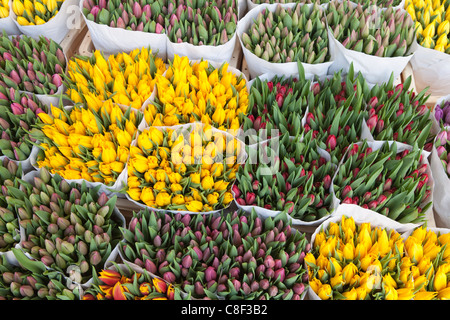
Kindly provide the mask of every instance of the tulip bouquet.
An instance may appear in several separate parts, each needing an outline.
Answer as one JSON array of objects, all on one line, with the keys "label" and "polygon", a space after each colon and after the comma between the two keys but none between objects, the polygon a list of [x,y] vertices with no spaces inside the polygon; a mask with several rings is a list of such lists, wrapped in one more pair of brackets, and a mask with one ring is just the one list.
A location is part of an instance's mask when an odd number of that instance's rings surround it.
[{"label": "tulip bouquet", "polygon": [[204,0],[197,0],[195,1],[173,1],[178,7],[173,6],[173,13],[169,11],[165,18],[165,23],[169,40],[174,43],[188,43],[197,46],[203,45],[216,46],[222,45],[226,43],[234,36],[238,20],[237,0],[214,0],[210,1]]},{"label": "tulip bouquet", "polygon": [[8,186],[18,187],[17,178],[22,178],[22,169],[20,164],[18,165],[13,161],[12,161],[4,157],[0,164],[0,181],[1,185],[0,204],[0,252],[2,253],[8,251],[17,244],[19,243],[20,239],[18,216],[14,212],[11,202],[11,198],[7,189]]},{"label": "tulip bouquet", "polygon": [[91,278],[93,269],[99,270],[110,257],[112,250],[122,238],[119,229],[124,223],[124,219],[115,208],[116,196],[108,198],[105,193],[99,194],[99,188],[88,188],[84,182],[81,186],[74,183],[70,184],[58,175],[52,177],[47,170],[43,169],[27,174],[21,184],[25,187],[6,187],[12,199],[11,201],[20,219],[20,225],[24,235],[20,243],[23,250],[34,260],[43,262],[46,266],[62,273],[78,283],[84,283]]},{"label": "tulip bouquet", "polygon": [[132,268],[127,264],[119,265],[113,262],[113,267],[108,269],[101,270],[97,276],[97,272],[94,273],[93,282],[91,286],[83,295],[82,300],[171,300],[180,299],[179,293],[175,293],[175,288],[170,283],[169,285],[163,280],[157,277],[153,277],[147,270],[137,271]]},{"label": "tulip bouquet", "polygon": [[328,0],[302,0],[296,1],[278,0],[252,0],[252,3],[257,4],[266,4],[281,3],[281,4],[294,2],[305,3],[309,4],[310,3],[315,3],[322,4],[327,3],[330,1]]},{"label": "tulip bouquet", "polygon": [[155,1],[143,0],[145,1],[136,1],[130,0],[126,1],[112,0],[84,0],[82,3],[82,11],[86,18],[96,23],[118,28],[135,31],[147,32],[160,34],[165,32],[164,23],[165,12],[169,9],[166,5],[166,1],[161,0]]},{"label": "tulip bouquet", "polygon": [[11,159],[18,161],[23,161],[29,158],[33,145],[34,139],[29,136],[28,131],[39,121],[38,114],[47,112],[49,108],[38,100],[34,94],[20,92],[12,88],[8,89],[0,85],[0,129],[2,129],[0,144],[0,156],[6,156]]},{"label": "tulip bouquet", "polygon": [[450,297],[450,283],[449,279],[450,271],[450,233],[442,233],[437,230],[430,230],[422,226],[414,230],[405,240],[404,247],[408,255],[408,262],[412,265],[411,269],[414,280],[414,287],[415,291],[414,300],[448,300]]},{"label": "tulip bouquet", "polygon": [[375,211],[401,223],[423,223],[427,211],[432,205],[431,198],[430,172],[428,162],[423,158],[422,151],[415,145],[410,149],[396,142],[382,142],[378,145],[365,141],[350,145],[346,155],[338,169],[333,182],[334,191],[337,198],[344,203],[360,205],[361,207]]},{"label": "tulip bouquet", "polygon": [[47,168],[53,174],[57,173],[65,179],[72,180],[84,179],[89,182],[100,183],[110,187],[116,186],[120,175],[124,170],[129,154],[131,142],[136,136],[137,129],[143,120],[143,114],[134,111],[131,107],[123,108],[109,100],[102,102],[98,100],[98,104],[88,106],[76,106],[68,108],[60,108],[52,106],[50,115],[41,113],[38,115],[42,121],[31,132],[31,136],[38,141],[40,150],[36,158],[32,160],[32,164],[39,168]]},{"label": "tulip bouquet", "polygon": [[12,8],[16,16],[17,23],[22,26],[37,25],[41,25],[51,20],[59,11],[61,7],[65,0],[12,0]]},{"label": "tulip bouquet", "polygon": [[406,247],[400,234],[394,229],[389,229],[378,226],[373,226],[370,222],[356,223],[353,217],[342,216],[330,222],[326,227],[322,227],[313,235],[311,252],[306,255],[304,259],[307,265],[310,279],[309,284],[316,295],[323,300],[409,300],[414,297],[415,283],[413,276],[413,268],[406,254]]},{"label": "tulip bouquet", "polygon": [[434,114],[435,118],[439,125],[441,125],[445,127],[450,125],[450,100],[444,100],[435,106]]},{"label": "tulip bouquet", "polygon": [[307,5],[298,4],[294,7],[285,7],[278,3],[274,12],[266,8],[261,10],[254,21],[241,37],[243,45],[251,52],[261,59],[275,63],[295,62],[299,61],[304,63],[313,64],[323,63],[329,61],[330,57],[328,50],[328,39],[326,25],[326,17],[323,9],[319,4]]},{"label": "tulip bouquet", "polygon": [[435,141],[436,153],[439,158],[440,162],[441,162],[445,172],[450,179],[450,136],[449,134],[450,130],[449,128],[443,128],[437,135]]},{"label": "tulip bouquet", "polygon": [[278,155],[272,148],[268,147],[269,143],[261,143],[255,151],[259,154],[257,161],[253,161],[252,154],[249,150],[249,156],[245,165],[241,166],[236,175],[236,183],[232,189],[238,206],[255,206],[270,210],[286,211],[292,218],[307,222],[318,220],[330,214],[333,208],[333,198],[330,190],[331,182],[335,167],[317,147],[316,141],[312,137],[312,131],[301,139],[297,137],[290,137],[286,133],[280,137]]},{"label": "tulip bouquet", "polygon": [[80,300],[80,290],[78,286],[72,283],[68,282],[66,278],[60,273],[52,270],[48,270],[42,262],[29,260],[20,249],[13,249],[14,255],[18,263],[9,263],[5,257],[1,258],[0,270],[2,275],[0,279],[0,300]]},{"label": "tulip bouquet", "polygon": [[303,259],[309,248],[305,235],[291,228],[290,220],[284,215],[262,219],[254,212],[250,214],[238,211],[218,215],[212,214],[183,215],[164,212],[144,210],[134,214],[127,229],[122,229],[125,239],[119,247],[123,259],[134,263],[181,289],[193,298],[223,299],[284,299],[289,300],[301,299],[307,287],[308,276],[303,265]]},{"label": "tulip bouquet", "polygon": [[109,56],[106,60],[100,51],[96,50],[91,57],[82,56],[78,56],[70,60],[68,64],[68,70],[64,84],[67,89],[66,96],[74,103],[86,102],[88,106],[97,105],[102,101],[112,99],[115,103],[140,109],[145,101],[149,98],[153,91],[156,80],[156,75],[165,73],[165,66],[164,61],[160,58],[153,56],[151,50],[144,47],[144,48],[132,50],[129,54],[124,52]]},{"label": "tulip bouquet", "polygon": [[144,116],[147,123],[152,126],[171,126],[196,122],[201,122],[223,131],[229,130],[232,134],[236,135],[241,126],[240,121],[248,112],[248,95],[247,82],[243,74],[237,74],[225,63],[216,66],[213,62],[209,62],[205,60],[192,62],[186,57],[176,55],[164,76],[158,76],[156,82],[157,93],[154,101],[150,101],[144,109]]},{"label": "tulip bouquet", "polygon": [[363,5],[359,4],[354,7],[350,1],[344,1],[332,0],[327,7],[327,18],[328,24],[335,39],[348,49],[379,57],[400,57],[409,55],[408,51],[415,39],[415,29],[413,21],[405,11],[399,8],[395,9],[391,7],[381,10],[371,5],[370,2]]},{"label": "tulip bouquet", "polygon": [[446,53],[450,53],[450,44],[448,40],[450,32],[450,1],[445,0],[439,1],[435,1],[427,0],[423,1],[411,0],[406,0],[405,5],[405,9],[410,15],[415,23],[415,26],[417,41],[423,47]]},{"label": "tulip bouquet", "polygon": [[9,4],[9,0],[3,0],[1,1],[0,2],[0,19],[3,19],[9,17],[9,13],[10,9]]},{"label": "tulip bouquet", "polygon": [[127,164],[127,195],[138,204],[160,209],[196,212],[203,212],[224,209],[233,199],[231,187],[235,180],[235,175],[245,156],[242,143],[228,134],[213,129],[209,126],[196,124],[181,127],[165,128],[151,127],[141,132],[137,137],[136,146],[132,145],[130,149],[130,157]]},{"label": "tulip bouquet", "polygon": [[393,140],[411,145],[415,143],[421,148],[426,147],[427,151],[431,151],[433,137],[430,132],[433,124],[430,118],[431,111],[425,104],[429,96],[424,90],[417,94],[410,89],[411,78],[408,78],[404,83],[393,86],[393,79],[392,75],[390,81],[381,85],[375,85],[371,91],[372,98],[370,99],[367,107],[368,111],[366,122],[369,129],[375,140]]},{"label": "tulip bouquet", "polygon": [[17,90],[25,91],[37,94],[42,94],[51,95],[56,94],[62,83],[62,77],[65,71],[66,63],[66,59],[61,47],[53,40],[42,37],[37,40],[24,35],[8,37],[4,32],[0,37],[0,47],[2,52],[0,62],[0,84],[5,87],[11,87]]},{"label": "tulip bouquet", "polygon": [[359,72],[355,77],[353,70],[353,65],[350,65],[347,75],[343,76],[341,71],[322,81],[313,83],[311,90],[314,94],[314,102],[307,102],[311,105],[306,116],[306,122],[303,128],[305,133],[312,131],[312,137],[319,141],[318,146],[328,152],[331,156],[331,160],[333,164],[338,165],[344,152],[344,150],[349,144],[357,142],[363,138],[362,125],[367,113],[365,109],[364,103],[370,91],[367,83]]},{"label": "tulip bouquet", "polygon": [[283,132],[288,132],[290,136],[294,136],[301,131],[303,117],[305,116],[308,109],[308,101],[314,101],[313,93],[310,89],[311,83],[303,78],[298,79],[294,77],[275,76],[269,80],[266,78],[256,77],[250,90],[249,102],[250,110],[250,114],[243,120],[243,131],[247,136],[251,129],[255,133],[249,135],[250,142],[259,142],[263,140],[272,138],[275,132],[275,137]]}]

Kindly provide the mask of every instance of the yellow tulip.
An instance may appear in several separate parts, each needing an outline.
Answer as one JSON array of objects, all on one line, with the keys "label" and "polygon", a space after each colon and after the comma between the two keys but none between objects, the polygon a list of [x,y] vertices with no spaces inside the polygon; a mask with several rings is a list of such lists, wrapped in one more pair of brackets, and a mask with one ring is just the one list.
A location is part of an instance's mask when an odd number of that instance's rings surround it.
[{"label": "yellow tulip", "polygon": [[156,197],[156,205],[159,207],[165,207],[171,203],[171,196],[166,192],[160,192]]},{"label": "yellow tulip", "polygon": [[433,286],[436,291],[440,291],[446,288],[447,286],[447,277],[445,273],[441,270],[438,269],[435,274],[434,280],[433,282]]},{"label": "yellow tulip", "polygon": [[103,149],[102,156],[102,161],[106,163],[110,163],[115,161],[117,156],[116,150],[113,148],[105,148],[107,149]]},{"label": "yellow tulip", "polygon": [[423,291],[419,291],[421,292],[417,292],[414,296],[414,300],[431,300],[435,299],[438,293],[437,292]]},{"label": "yellow tulip", "polygon": [[331,286],[328,284],[323,284],[323,285],[319,287],[318,292],[318,296],[323,300],[328,300],[332,298],[333,296],[333,294]]},{"label": "yellow tulip", "polygon": [[131,199],[136,200],[134,201],[139,201],[141,196],[141,189],[139,188],[129,188],[127,191],[127,192]]},{"label": "yellow tulip", "polygon": [[203,207],[203,206],[202,202],[194,200],[192,201],[191,201],[185,205],[188,211],[194,212],[198,212],[202,211]]},{"label": "yellow tulip", "polygon": [[450,287],[448,287],[439,291],[437,297],[442,300],[450,300]]},{"label": "yellow tulip", "polygon": [[385,291],[385,300],[398,300],[398,295],[397,291],[394,287],[387,285],[384,287]]},{"label": "yellow tulip", "polygon": [[353,242],[349,242],[347,243],[346,243],[343,249],[344,258],[348,260],[353,260],[355,256],[354,254],[355,250],[355,248]]},{"label": "yellow tulip", "polygon": [[346,283],[350,283],[350,282],[353,277],[358,271],[358,269],[355,264],[352,263],[354,262],[351,262],[344,267],[342,271],[345,282]]},{"label": "yellow tulip", "polygon": [[413,289],[409,288],[399,288],[401,289],[397,289],[398,299],[399,300],[410,300],[414,298],[414,293]]},{"label": "yellow tulip", "polygon": [[233,202],[234,197],[232,193],[231,192],[227,192],[224,194],[223,203],[225,205],[226,205],[230,203],[232,200]]},{"label": "yellow tulip", "polygon": [[141,192],[140,199],[143,202],[147,204],[148,203],[152,201],[155,201],[155,196],[152,188],[150,187],[144,187]]},{"label": "yellow tulip", "polygon": [[347,300],[357,300],[358,295],[356,289],[354,288],[352,288],[348,291],[344,291],[342,294],[346,299]]},{"label": "yellow tulip", "polygon": [[205,190],[209,190],[213,188],[214,186],[214,179],[210,176],[206,176],[208,177],[204,177],[201,182],[202,188]]}]

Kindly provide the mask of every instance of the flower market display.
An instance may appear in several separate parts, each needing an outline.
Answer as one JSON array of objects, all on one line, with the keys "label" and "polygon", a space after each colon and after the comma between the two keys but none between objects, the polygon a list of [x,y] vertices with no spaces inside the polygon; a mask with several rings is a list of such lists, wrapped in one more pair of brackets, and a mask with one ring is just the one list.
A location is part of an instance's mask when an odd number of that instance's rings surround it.
[{"label": "flower market display", "polygon": [[381,0],[377,1],[343,0],[159,0],[0,0],[0,300],[146,300],[219,301],[314,300],[450,300],[450,93],[448,87],[450,0]]}]

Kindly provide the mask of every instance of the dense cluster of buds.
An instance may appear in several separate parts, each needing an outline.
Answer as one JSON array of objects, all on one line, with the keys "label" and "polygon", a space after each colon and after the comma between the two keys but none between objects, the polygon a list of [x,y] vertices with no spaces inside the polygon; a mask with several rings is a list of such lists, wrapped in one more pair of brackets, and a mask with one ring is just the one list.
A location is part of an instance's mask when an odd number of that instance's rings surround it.
[{"label": "dense cluster of buds", "polygon": [[53,178],[47,170],[41,169],[34,177],[31,183],[23,181],[18,188],[8,186],[7,190],[10,196],[14,199],[13,206],[19,217],[20,226],[24,233],[24,237],[21,242],[21,248],[34,259],[43,262],[46,266],[59,272],[79,283],[84,283],[91,278],[93,267],[97,270],[103,267],[117,243],[122,239],[119,228],[123,224],[119,217],[113,214],[115,208],[116,196],[109,199],[105,193],[99,194],[99,188],[88,188],[84,182],[82,185],[70,184],[56,174]]},{"label": "dense cluster of buds", "polygon": [[404,247],[408,255],[408,262],[413,265],[411,269],[414,280],[415,300],[446,300],[450,299],[450,268],[450,233],[441,233],[437,231],[428,230],[423,225],[413,231],[409,237],[405,239]]},{"label": "dense cluster of buds", "polygon": [[[248,117],[244,118],[243,129],[245,134],[249,136],[250,141],[257,142],[272,138],[272,130],[278,130],[278,133],[288,132],[290,136],[294,136],[301,130],[302,120],[306,113],[308,105],[308,101],[314,101],[313,92],[310,90],[311,82],[303,79],[280,77],[276,76],[270,80],[261,80],[258,76],[254,81],[250,90],[249,103],[250,111]],[[254,130],[254,134],[251,134],[250,130]]]},{"label": "dense cluster of buds", "polygon": [[254,212],[250,215],[240,211],[220,215],[206,214],[187,215],[150,211],[145,210],[133,216],[128,229],[122,229],[126,241],[121,243],[119,248],[123,258],[140,266],[170,283],[178,286],[189,295],[195,298],[217,299],[221,297],[227,299],[301,299],[302,295],[308,287],[308,276],[303,265],[303,260],[309,248],[305,235],[291,228],[290,221],[285,214],[263,220]]},{"label": "dense cluster of buds", "polygon": [[316,142],[311,137],[311,132],[301,139],[297,137],[290,137],[286,134],[280,137],[278,155],[274,154],[274,150],[270,148],[270,143],[261,143],[258,147],[258,161],[252,162],[252,155],[249,151],[249,156],[245,165],[240,167],[236,176],[236,183],[232,189],[237,203],[242,206],[256,206],[271,210],[285,211],[293,218],[305,221],[312,221],[317,220],[329,214],[331,210],[332,196],[330,192],[331,178],[334,173],[334,167],[331,162],[326,160],[318,151]]},{"label": "dense cluster of buds", "polygon": [[24,26],[37,25],[41,25],[51,20],[59,11],[61,7],[65,0],[12,0],[12,8],[16,16],[17,24]]},{"label": "dense cluster of buds", "polygon": [[22,161],[28,159],[30,155],[34,140],[29,136],[28,131],[39,121],[38,114],[47,112],[48,107],[40,102],[35,95],[28,93],[23,93],[13,88],[6,88],[0,85],[0,128],[2,131],[0,139],[0,156],[6,156],[11,159],[18,161]]},{"label": "dense cluster of buds", "polygon": [[305,4],[316,3],[321,4],[329,2],[329,0],[303,0],[297,1],[279,0],[252,0],[252,3],[257,4],[271,4],[278,3],[282,4],[294,2],[307,3]]},{"label": "dense cluster of buds", "polygon": [[328,4],[327,11],[327,20],[335,39],[339,41],[345,48],[356,51],[380,57],[399,57],[407,55],[409,49],[415,38],[415,31],[414,24],[410,16],[401,8],[395,9],[391,7],[382,10],[368,2],[364,4],[358,4],[355,8],[351,2],[347,0],[343,1],[333,0]]},{"label": "dense cluster of buds", "polygon": [[169,13],[165,18],[168,38],[172,43],[189,43],[195,45],[209,45],[214,46],[226,44],[232,38],[235,33],[238,20],[237,0],[204,0],[190,1],[178,0],[176,5],[173,9],[173,13]]},{"label": "dense cluster of buds", "polygon": [[433,138],[430,133],[432,125],[430,118],[431,110],[424,104],[428,98],[425,90],[417,94],[410,89],[411,78],[401,84],[393,85],[394,78],[391,76],[390,81],[381,85],[377,85],[372,88],[371,93],[372,98],[369,101],[367,106],[368,112],[366,122],[369,129],[375,140],[384,141],[389,141],[393,140],[411,145],[415,143],[421,148],[425,147],[426,151],[431,151],[432,143]]},{"label": "dense cluster of buds", "polygon": [[205,60],[192,62],[186,57],[175,56],[164,77],[157,77],[156,83],[157,93],[156,98],[147,105],[144,111],[144,116],[147,123],[152,126],[170,126],[195,122],[201,122],[206,125],[210,125],[220,130],[229,130],[235,134],[240,127],[240,119],[248,113],[248,92],[246,79],[241,75],[237,75],[230,70],[227,62],[216,68],[209,62]]},{"label": "dense cluster of buds", "polygon": [[25,35],[13,36],[10,38],[4,32],[0,37],[0,47],[1,51],[0,60],[0,84],[5,87],[30,92],[37,94],[55,94],[62,83],[62,78],[64,74],[66,65],[66,59],[62,49],[57,43],[50,39],[42,37],[37,40]]},{"label": "dense cluster of buds", "polygon": [[9,17],[9,13],[10,9],[9,4],[9,0],[3,0],[1,1],[0,2],[0,19],[1,19]]},{"label": "dense cluster of buds", "polygon": [[19,187],[19,181],[17,180],[22,178],[22,172],[21,165],[18,165],[14,162],[4,157],[0,164],[0,181],[1,185],[0,202],[0,252],[4,252],[8,251],[17,244],[19,243],[20,239],[18,215],[15,214],[13,205],[7,187],[10,186]]},{"label": "dense cluster of buds", "polygon": [[266,8],[261,11],[247,31],[242,34],[242,42],[246,48],[257,56],[267,61],[276,63],[293,62],[298,61],[311,64],[316,64],[328,61],[330,57],[328,50],[328,40],[326,24],[326,18],[324,9],[318,4],[309,5],[297,4],[294,8],[285,7],[278,3],[275,11],[273,12]]},{"label": "dense cluster of buds", "polygon": [[435,106],[435,118],[439,125],[448,126],[450,126],[450,100],[444,100],[444,101],[440,103]]},{"label": "dense cluster of buds", "polygon": [[450,34],[450,1],[446,0],[425,0],[421,1],[417,0],[405,0],[405,8],[415,22],[415,26],[417,41],[419,44],[426,48],[432,49],[449,54],[450,52],[450,44],[448,38]]},{"label": "dense cluster of buds", "polygon": [[305,133],[312,131],[312,137],[320,141],[318,146],[330,153],[332,163],[338,165],[344,153],[344,150],[348,145],[359,141],[361,137],[363,119],[365,119],[367,112],[364,105],[364,100],[367,96],[370,90],[366,82],[359,72],[355,78],[353,70],[353,65],[351,65],[348,74],[344,77],[341,72],[336,73],[331,77],[321,81],[313,83],[312,88],[314,95],[314,102],[307,101],[311,106],[306,116],[306,123],[303,128]]},{"label": "dense cluster of buds", "polygon": [[[91,287],[84,293],[82,300],[175,300],[175,290],[174,286],[157,277],[152,276],[148,271],[144,269],[140,272],[133,270],[128,264],[120,265],[113,263],[113,268],[100,270],[99,275],[95,273]],[[181,296],[177,295],[178,299]]]},{"label": "dense cluster of buds", "polygon": [[399,146],[395,141],[390,144],[384,141],[381,147],[376,150],[369,146],[369,142],[365,140],[359,144],[351,144],[343,161],[339,167],[333,182],[335,195],[342,203],[355,204],[367,209],[373,210],[401,223],[417,223],[423,221],[425,213],[432,204],[431,200],[427,202],[431,195],[431,187],[428,182],[428,165],[422,161],[422,150],[415,145],[411,150],[397,151]]},{"label": "dense cluster of buds", "polygon": [[310,277],[309,285],[321,300],[409,300],[413,298],[415,289],[415,282],[412,276],[412,264],[408,262],[409,258],[406,254],[404,240],[398,232],[381,227],[374,227],[368,222],[356,224],[352,217],[343,216],[339,221],[330,222],[326,228],[321,227],[314,239],[311,252],[306,255],[305,259]]},{"label": "dense cluster of buds", "polygon": [[65,179],[71,180],[76,179],[83,179],[90,182],[100,182],[109,186],[113,186],[122,172],[128,159],[130,146],[137,134],[137,128],[143,119],[143,115],[130,107],[126,108],[114,104],[110,99],[91,107],[78,105],[70,109],[51,107],[51,115],[40,113],[39,117],[43,121],[31,132],[31,136],[40,142],[39,146],[41,149],[36,160],[36,165],[40,168],[46,168],[53,173],[57,173]]},{"label": "dense cluster of buds", "polygon": [[115,0],[84,0],[82,6],[82,11],[86,18],[99,24],[130,30],[161,34],[164,33],[164,10],[168,11],[164,0],[153,1],[145,0],[138,1],[130,0],[125,1]]},{"label": "dense cluster of buds", "polygon": [[359,3],[363,4],[368,2],[372,4],[382,8],[395,7],[399,6],[402,2],[402,0],[378,0],[374,1],[374,0],[369,1],[359,0],[353,0],[351,1],[358,4]]},{"label": "dense cluster of buds", "polygon": [[153,56],[150,49],[144,48],[136,49],[129,53],[122,52],[115,55],[111,55],[106,59],[101,51],[95,50],[91,57],[83,56],[79,56],[70,60],[68,64],[68,70],[64,82],[66,89],[67,98],[74,103],[85,102],[88,106],[93,107],[98,106],[103,100],[112,99],[115,103],[140,109],[145,101],[149,98],[153,91],[155,84],[157,74],[162,75],[165,71],[165,65],[163,59]]},{"label": "dense cluster of buds", "polygon": [[13,249],[14,256],[18,262],[18,265],[10,263],[4,256],[1,257],[0,272],[2,275],[0,278],[0,300],[79,300],[80,296],[79,289],[72,283],[67,282],[67,279],[59,272],[47,269],[42,262],[29,260],[20,249]]},{"label": "dense cluster of buds", "polygon": [[443,166],[444,170],[447,174],[450,179],[450,131],[448,128],[444,128],[437,134],[435,142],[436,151],[439,158]]},{"label": "dense cluster of buds", "polygon": [[195,212],[204,212],[222,209],[227,206],[233,199],[231,187],[235,180],[235,175],[240,165],[243,154],[241,142],[229,135],[219,131],[215,131],[209,126],[193,125],[188,127],[170,128],[163,129],[156,127],[151,127],[140,133],[137,139],[137,146],[131,146],[130,155],[127,166],[128,174],[127,182],[128,186],[127,193],[130,198],[150,207],[171,210],[181,210]]}]

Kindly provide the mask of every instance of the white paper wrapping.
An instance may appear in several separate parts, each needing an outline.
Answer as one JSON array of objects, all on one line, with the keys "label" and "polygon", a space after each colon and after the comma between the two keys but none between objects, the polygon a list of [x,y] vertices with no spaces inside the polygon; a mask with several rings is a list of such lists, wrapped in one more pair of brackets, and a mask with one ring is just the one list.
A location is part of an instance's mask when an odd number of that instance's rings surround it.
[{"label": "white paper wrapping", "polygon": [[[431,169],[435,183],[433,198],[434,211],[435,211],[436,226],[446,228],[450,228],[450,180],[444,167],[438,155],[435,145],[433,146],[430,163]],[[446,130],[450,130],[450,127],[445,127]]]},{"label": "white paper wrapping", "polygon": [[21,33],[19,29],[17,27],[11,15],[12,9],[12,0],[10,0],[9,3],[9,12],[10,12],[9,16],[4,18],[0,19],[0,31],[2,32],[6,32],[7,35],[17,35]]},{"label": "white paper wrapping", "polygon": [[[243,51],[251,78],[267,73],[290,76],[298,74],[298,67],[297,62],[277,63],[268,62],[256,56],[256,55],[246,48],[242,41],[242,34],[248,31],[253,22],[253,21],[262,10],[266,9],[274,12],[279,4],[261,4],[249,11],[247,13],[239,22],[237,32],[241,47]],[[329,68],[333,63],[333,56],[330,61],[324,63],[314,64],[302,63],[305,71],[305,75],[310,77],[314,75],[321,76],[325,76],[328,72]],[[294,8],[298,3],[289,3],[281,5],[285,8]],[[305,4],[308,6],[313,6],[310,4]]]},{"label": "white paper wrapping", "polygon": [[10,14],[13,19],[16,26],[22,33],[31,37],[37,40],[41,36],[51,39],[58,43],[62,41],[71,28],[79,28],[80,26],[76,24],[72,25],[74,17],[76,20],[80,13],[78,5],[78,0],[65,0],[57,14],[49,21],[41,25],[21,26],[17,21],[17,17],[11,9]]},{"label": "white paper wrapping", "polygon": [[[341,204],[338,208],[332,215],[332,216],[321,224],[314,232],[311,237],[311,244],[313,248],[316,235],[322,230],[325,230],[331,222],[337,223],[342,220],[342,216],[351,217],[354,219],[356,225],[360,225],[363,223],[370,223],[372,228],[379,227],[388,230],[394,230],[405,238],[404,234],[414,229],[416,226],[412,224],[402,224],[395,221],[373,211],[372,210],[364,209],[359,206],[351,204]],[[308,296],[310,300],[321,300],[311,287],[309,287]]]},{"label": "white paper wrapping", "polygon": [[[432,174],[431,167],[428,161],[429,152],[425,151],[422,151],[422,164],[427,164],[427,168],[426,173],[428,176],[428,180],[427,185],[431,186],[431,196],[419,207],[424,207],[428,202],[433,201],[435,189],[435,182]],[[389,147],[394,142],[397,144],[397,152],[400,153],[407,149],[411,151],[413,147],[409,145],[403,143],[393,141],[368,141],[368,147],[372,148],[373,151],[378,150],[387,142],[389,143]],[[403,224],[410,226],[417,227],[421,225],[426,222],[428,226],[432,227],[436,227],[433,210],[433,205],[425,212],[423,212],[425,220],[425,222],[413,224],[409,223]],[[331,187],[333,190],[333,196],[335,196],[334,187],[334,181],[338,173],[340,167],[347,158],[348,149],[345,154],[342,158],[339,164],[336,172],[332,179]],[[336,198],[336,200],[339,204],[338,208],[343,205],[340,200]],[[378,214],[377,212],[372,210],[367,210],[369,211]],[[357,145],[361,145],[363,143],[358,141]],[[397,223],[399,223],[394,220],[387,218]]]},{"label": "white paper wrapping", "polygon": [[416,90],[421,91],[428,87],[429,87],[428,93],[437,96],[442,96],[447,95],[449,91],[450,75],[450,55],[436,50],[423,47],[416,42],[413,49],[415,52],[410,62],[413,70]]},{"label": "white paper wrapping", "polygon": [[[120,28],[114,28],[109,26],[96,23],[88,19],[81,13],[88,27],[92,41],[96,50],[100,50],[106,54],[115,54],[121,52],[130,52],[135,49],[140,49],[143,47],[150,47],[153,54],[166,61],[167,53],[167,38],[166,34],[161,34],[138,31],[127,30]],[[79,0],[79,5],[81,9],[82,7],[83,0]]]},{"label": "white paper wrapping", "polygon": [[227,62],[231,61],[233,53],[236,43],[236,31],[231,39],[230,39],[224,44],[216,46],[208,45],[194,45],[186,42],[178,43],[174,43],[167,37],[167,60],[173,60],[175,55],[183,56],[187,56],[191,60],[199,60],[203,58],[205,60],[220,62]]}]

